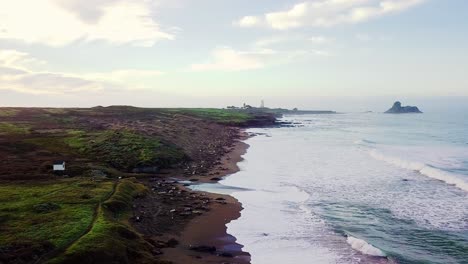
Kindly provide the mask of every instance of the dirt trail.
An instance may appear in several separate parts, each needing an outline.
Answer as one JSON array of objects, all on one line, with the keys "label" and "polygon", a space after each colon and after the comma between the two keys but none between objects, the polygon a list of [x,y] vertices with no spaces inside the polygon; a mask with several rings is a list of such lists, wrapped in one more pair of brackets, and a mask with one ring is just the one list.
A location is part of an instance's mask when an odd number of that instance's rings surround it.
[{"label": "dirt trail", "polygon": [[65,252],[78,241],[89,233],[93,228],[95,224],[102,209],[102,204],[108,200],[115,194],[117,187],[120,183],[119,181],[115,181],[113,185],[111,192],[107,193],[109,194],[97,204],[94,210],[93,217],[91,222],[85,230],[76,238],[67,243],[64,247],[58,248],[44,255],[35,262],[34,261],[35,264],[44,263],[48,260],[49,260],[56,257]]}]

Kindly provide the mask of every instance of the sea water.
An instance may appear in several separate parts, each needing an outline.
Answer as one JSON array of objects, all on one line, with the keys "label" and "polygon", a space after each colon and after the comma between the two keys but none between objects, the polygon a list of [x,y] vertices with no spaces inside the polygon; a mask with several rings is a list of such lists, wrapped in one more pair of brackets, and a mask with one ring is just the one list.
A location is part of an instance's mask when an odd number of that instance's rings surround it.
[{"label": "sea water", "polygon": [[242,170],[220,182],[224,186],[234,188],[230,193],[242,203],[244,209],[240,218],[228,224],[228,231],[252,256],[252,263],[442,263],[468,263],[468,118],[463,115],[434,113],[399,115],[375,113],[355,113],[351,114],[284,116],[283,121],[294,122],[294,127],[251,129],[247,132],[259,134],[246,140],[250,147],[239,165]]}]

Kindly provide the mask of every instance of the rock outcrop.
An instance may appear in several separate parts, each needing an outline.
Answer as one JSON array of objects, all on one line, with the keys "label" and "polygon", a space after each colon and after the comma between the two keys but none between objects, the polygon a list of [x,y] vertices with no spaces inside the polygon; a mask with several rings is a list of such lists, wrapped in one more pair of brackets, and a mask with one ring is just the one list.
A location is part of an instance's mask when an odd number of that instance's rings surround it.
[{"label": "rock outcrop", "polygon": [[388,110],[384,113],[398,114],[407,113],[423,113],[415,106],[401,106],[401,104],[398,100],[397,102],[395,102],[393,106]]}]

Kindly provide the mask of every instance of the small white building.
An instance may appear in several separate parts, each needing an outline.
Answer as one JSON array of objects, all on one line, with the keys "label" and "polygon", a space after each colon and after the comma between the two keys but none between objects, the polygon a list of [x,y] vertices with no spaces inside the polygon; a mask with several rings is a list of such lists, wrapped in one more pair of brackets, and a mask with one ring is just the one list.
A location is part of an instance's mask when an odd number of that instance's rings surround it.
[{"label": "small white building", "polygon": [[66,163],[65,161],[55,161],[53,165],[53,171],[65,171],[65,167]]}]

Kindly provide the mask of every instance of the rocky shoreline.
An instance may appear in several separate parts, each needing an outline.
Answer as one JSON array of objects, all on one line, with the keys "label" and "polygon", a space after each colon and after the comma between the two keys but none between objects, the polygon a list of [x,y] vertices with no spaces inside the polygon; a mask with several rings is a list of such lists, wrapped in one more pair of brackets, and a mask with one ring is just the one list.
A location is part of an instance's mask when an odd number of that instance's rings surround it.
[{"label": "rocky shoreline", "polygon": [[[69,263],[73,260],[82,263],[110,262],[119,263],[249,263],[249,257],[233,237],[226,234],[226,223],[240,217],[241,206],[233,197],[192,191],[188,186],[199,183],[216,182],[238,170],[237,165],[248,146],[241,141],[246,138],[245,128],[278,126],[285,125],[277,121],[278,116],[268,113],[247,113],[217,109],[156,109],[115,106],[90,108],[0,108],[0,143],[0,154],[5,157],[0,168],[0,180],[3,188],[4,206],[15,210],[2,210],[0,217],[8,227],[3,230],[7,234],[0,239],[0,263],[4,260],[8,263],[28,263],[52,252],[57,252],[53,257],[58,263]],[[67,173],[54,173],[52,165],[56,160],[67,161]],[[11,195],[22,197],[21,201],[9,199]],[[18,210],[27,217],[18,218]],[[45,205],[46,211],[36,212]],[[50,191],[54,193],[53,200],[49,195]],[[67,192],[60,191],[63,185]]]},{"label": "rocky shoreline", "polygon": [[[230,137],[230,142],[226,142],[225,148],[228,150],[217,160],[213,164],[210,169],[204,170],[202,174],[192,174],[187,178],[180,177],[180,171],[172,171],[146,179],[141,179],[151,191],[148,195],[136,200],[133,206],[133,215],[131,222],[135,229],[144,236],[145,240],[154,246],[155,250],[152,255],[158,255],[158,259],[172,263],[250,263],[250,255],[242,250],[242,245],[236,243],[236,239],[227,233],[226,224],[240,217],[241,204],[231,196],[215,194],[190,190],[187,186],[191,182],[216,182],[223,177],[234,173],[239,170],[237,163],[242,160],[242,156],[249,146],[241,141],[247,138],[246,132],[239,128],[235,136]],[[187,177],[187,169],[184,173]]]}]

